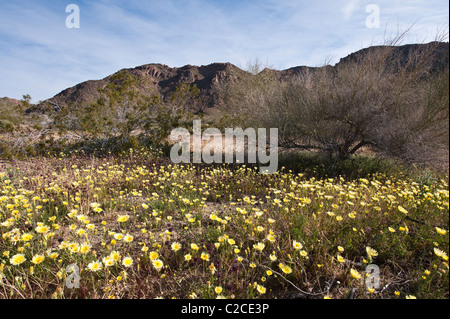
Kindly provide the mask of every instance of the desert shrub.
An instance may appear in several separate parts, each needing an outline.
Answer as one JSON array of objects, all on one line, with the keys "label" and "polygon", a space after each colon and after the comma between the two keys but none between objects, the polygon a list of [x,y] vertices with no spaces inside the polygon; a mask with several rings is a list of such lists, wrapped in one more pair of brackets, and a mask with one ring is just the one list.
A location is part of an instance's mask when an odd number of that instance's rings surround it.
[{"label": "desert shrub", "polygon": [[9,160],[13,158],[12,157],[10,150],[10,148],[4,141],[3,143],[0,139],[0,158]]},{"label": "desert shrub", "polygon": [[333,167],[334,159],[330,159],[326,154],[318,152],[285,152],[280,154],[279,159],[279,166],[296,173],[300,173],[308,177],[321,179],[341,177],[351,180],[361,178],[368,178],[380,174],[402,177],[408,172],[408,168],[403,163],[398,160],[365,155],[353,155],[346,159],[340,160]]},{"label": "desert shrub", "polygon": [[4,119],[0,119],[0,132],[12,132],[14,129],[14,125],[11,121]]},{"label": "desert shrub", "polygon": [[410,163],[421,163],[432,160],[437,152],[448,152],[449,120],[449,75],[448,62],[437,59],[436,52],[442,49],[444,43],[435,42],[420,46],[411,47],[406,54],[397,49],[401,36],[388,45],[367,49],[362,53],[332,67],[328,65],[303,71],[296,78],[285,80],[275,72],[265,69],[255,75],[251,73],[218,86],[217,90],[223,108],[228,114],[231,110],[240,121],[236,125],[279,128],[279,146],[288,149],[316,151],[327,155],[330,167],[334,168],[339,161],[347,159],[364,148],[374,151],[380,155],[398,158]]},{"label": "desert shrub", "polygon": [[152,146],[161,146],[174,127],[188,125],[189,121],[193,116],[192,111],[198,107],[199,89],[184,82],[179,85],[177,89],[166,97],[145,92],[152,92],[143,88],[147,85],[127,71],[120,71],[112,76],[111,81],[104,87],[99,89],[100,97],[96,102],[86,106],[78,105],[68,105],[57,109],[52,116],[53,121],[52,126],[59,134],[72,140],[79,140],[88,148],[94,147],[114,152],[119,152],[124,149],[133,148],[145,140],[144,144],[152,144]]}]

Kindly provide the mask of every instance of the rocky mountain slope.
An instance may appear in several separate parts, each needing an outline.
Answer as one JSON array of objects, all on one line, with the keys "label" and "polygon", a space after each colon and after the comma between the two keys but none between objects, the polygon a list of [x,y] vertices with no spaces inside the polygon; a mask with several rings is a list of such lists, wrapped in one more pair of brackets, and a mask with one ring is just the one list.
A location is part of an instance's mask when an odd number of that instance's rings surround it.
[{"label": "rocky mountain slope", "polygon": [[20,102],[19,100],[6,97],[2,97],[1,99],[0,97],[0,106],[11,107],[20,104]]},{"label": "rocky mountain slope", "polygon": [[[200,97],[207,107],[214,107],[214,102],[212,89],[215,83],[222,81],[231,77],[238,77],[246,72],[242,70],[230,63],[215,63],[203,66],[198,66],[188,65],[178,68],[160,64],[147,64],[126,70],[148,84],[141,89],[164,96],[175,89],[180,83],[185,82],[196,85],[200,90]],[[53,106],[57,106],[90,104],[95,101],[99,96],[98,89],[103,87],[111,80],[111,75],[103,79],[86,81],[64,90],[53,97],[44,101]],[[406,60],[413,49],[433,50],[431,57],[435,63],[435,68],[438,69],[448,66],[449,62],[449,42],[432,42],[427,44],[411,44],[400,46],[392,47],[391,56]],[[369,52],[378,51],[387,47],[373,46],[353,53],[343,58],[334,66],[325,66],[335,68],[342,64],[352,61],[357,61],[358,58]],[[318,69],[306,66],[299,66],[283,70],[270,70],[278,73],[280,77],[287,78],[295,76],[303,72]],[[33,109],[43,109],[38,104]]]},{"label": "rocky mountain slope", "polygon": [[[142,83],[147,83],[142,89],[147,90],[147,93],[159,94],[163,96],[175,90],[180,83],[186,82],[192,85],[195,84],[200,90],[200,98],[209,107],[213,107],[212,94],[212,88],[215,83],[240,74],[246,72],[229,63],[214,63],[206,66],[197,66],[187,65],[180,68],[172,67],[161,64],[148,64],[125,70],[140,79]],[[45,101],[53,105],[61,106],[70,104],[77,105],[92,103],[99,97],[98,89],[104,87],[110,80],[112,75],[100,80],[92,80],[84,82],[63,91],[51,98]]]}]

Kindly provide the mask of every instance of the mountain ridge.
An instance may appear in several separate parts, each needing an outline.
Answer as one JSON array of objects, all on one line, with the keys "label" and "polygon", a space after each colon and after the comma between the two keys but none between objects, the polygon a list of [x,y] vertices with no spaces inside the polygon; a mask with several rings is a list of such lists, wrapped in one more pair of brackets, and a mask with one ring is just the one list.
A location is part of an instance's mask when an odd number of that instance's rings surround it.
[{"label": "mountain ridge", "polygon": [[[141,82],[146,93],[153,93],[165,96],[174,90],[180,83],[185,82],[198,87],[200,91],[200,98],[208,108],[214,107],[213,86],[218,82],[247,73],[249,73],[228,62],[222,63],[217,62],[206,65],[196,66],[190,64],[180,67],[172,67],[159,63],[144,64],[133,68],[125,68],[102,79],[85,81],[63,90],[54,96],[43,101],[39,104],[35,104],[28,112],[43,110],[43,105],[48,104],[58,108],[67,105],[83,105],[95,102],[99,96],[98,90],[109,83],[114,74],[125,70],[136,76]],[[441,68],[449,65],[449,42],[431,42],[424,44],[409,44],[393,47],[392,53],[405,60],[412,50],[420,48],[427,49],[434,45],[436,49],[433,56],[436,62],[436,68]],[[275,72],[282,78],[288,78],[296,76],[304,72],[317,70],[324,67],[336,68],[341,65],[351,61],[357,61],[361,56],[388,46],[371,46],[354,52],[342,58],[334,66],[326,65],[321,67],[297,66],[282,70],[268,69]],[[2,101],[8,101],[6,97]]]}]

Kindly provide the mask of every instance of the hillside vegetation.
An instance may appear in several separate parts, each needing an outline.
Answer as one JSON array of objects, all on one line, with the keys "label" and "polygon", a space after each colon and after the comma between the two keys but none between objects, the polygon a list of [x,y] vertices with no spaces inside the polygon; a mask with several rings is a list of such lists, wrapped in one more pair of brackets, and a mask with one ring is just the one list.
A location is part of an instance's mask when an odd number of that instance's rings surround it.
[{"label": "hillside vegetation", "polygon": [[[281,71],[261,68],[257,62],[246,71],[236,70],[229,64],[214,65],[218,74],[207,67],[171,69],[158,65],[120,71],[103,81],[86,83],[62,92],[54,98],[32,106],[30,96],[24,95],[22,101],[5,100],[0,106],[0,298],[365,298],[372,299],[449,298],[449,190],[448,186],[449,90],[448,43],[435,42],[425,45],[372,47],[351,55],[332,67],[310,68],[302,67]],[[257,163],[174,165],[169,157],[171,145],[167,138],[174,128],[185,127],[192,131],[193,119],[202,119],[204,127],[278,128],[280,150],[278,172],[260,175]]]}]

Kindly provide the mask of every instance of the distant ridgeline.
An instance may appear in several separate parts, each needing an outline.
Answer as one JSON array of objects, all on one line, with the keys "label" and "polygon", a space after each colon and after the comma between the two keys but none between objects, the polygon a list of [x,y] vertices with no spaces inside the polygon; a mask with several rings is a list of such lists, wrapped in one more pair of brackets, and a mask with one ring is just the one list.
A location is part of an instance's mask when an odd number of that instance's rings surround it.
[{"label": "distant ridgeline", "polygon": [[[215,96],[213,90],[214,84],[247,73],[230,63],[214,63],[204,66],[196,66],[188,65],[178,68],[160,64],[148,64],[125,70],[139,79],[142,84],[141,89],[147,94],[157,94],[163,97],[172,92],[182,83],[194,85],[200,90],[199,97],[206,108],[211,108],[215,106]],[[100,96],[98,89],[105,87],[111,81],[113,74],[100,80],[89,80],[66,89],[38,105],[34,105],[27,112],[37,111],[46,112],[45,104],[58,108],[67,105],[85,105],[95,102]],[[427,44],[410,44],[392,47],[392,51],[386,60],[387,63],[402,65],[402,61],[407,61],[414,50],[432,50],[430,57],[433,61],[433,70],[439,70],[449,66],[449,42],[431,42]],[[343,58],[334,66],[326,65],[327,68],[336,68],[346,63],[356,61],[369,52],[385,49],[387,46],[373,46],[353,53]],[[296,66],[285,70],[263,70],[277,73],[281,79],[287,79],[296,76],[306,71],[313,72],[321,67]],[[2,98],[0,103],[14,103],[14,100]]]}]

